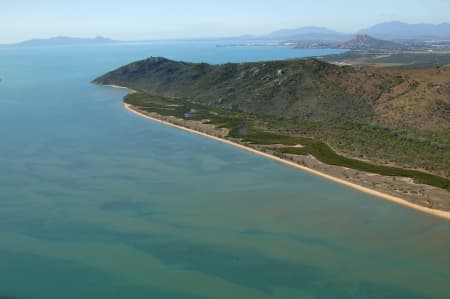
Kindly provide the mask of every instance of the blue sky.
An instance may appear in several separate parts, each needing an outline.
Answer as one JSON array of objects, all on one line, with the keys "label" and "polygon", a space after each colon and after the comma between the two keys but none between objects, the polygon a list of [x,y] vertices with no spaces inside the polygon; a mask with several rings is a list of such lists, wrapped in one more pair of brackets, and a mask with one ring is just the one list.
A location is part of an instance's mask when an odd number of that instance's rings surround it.
[{"label": "blue sky", "polygon": [[167,0],[163,1],[135,0],[0,0],[0,43],[11,42],[38,37],[47,37],[59,35],[86,37],[100,35],[124,40],[137,39],[154,39],[194,37],[228,36],[246,34],[263,34],[282,28],[294,28],[304,26],[325,26],[342,32],[354,32],[379,22],[397,20],[412,23],[433,23],[450,22],[450,0],[381,0],[375,1],[353,0],[342,1],[336,0],[220,0]]}]

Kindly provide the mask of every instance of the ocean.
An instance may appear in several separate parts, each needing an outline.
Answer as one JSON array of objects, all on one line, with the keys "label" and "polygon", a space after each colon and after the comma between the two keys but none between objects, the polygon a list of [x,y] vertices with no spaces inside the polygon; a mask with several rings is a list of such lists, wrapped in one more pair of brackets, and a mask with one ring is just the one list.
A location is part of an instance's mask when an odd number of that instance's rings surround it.
[{"label": "ocean", "polygon": [[332,54],[340,50],[295,50],[283,47],[216,47],[216,42],[165,41],[142,44],[40,48],[0,48],[0,246],[0,299],[157,298],[161,299],[330,298],[447,298],[450,293],[450,223],[379,199],[221,143],[137,117],[123,109],[122,98],[127,91],[91,85],[90,81],[103,73],[130,62],[152,56],[197,62],[221,63],[281,59]]}]

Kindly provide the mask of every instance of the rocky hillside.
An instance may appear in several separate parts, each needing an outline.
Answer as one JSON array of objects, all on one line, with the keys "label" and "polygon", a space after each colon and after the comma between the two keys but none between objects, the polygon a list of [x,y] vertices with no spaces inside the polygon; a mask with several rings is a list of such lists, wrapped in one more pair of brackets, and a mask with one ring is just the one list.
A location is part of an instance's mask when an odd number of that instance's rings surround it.
[{"label": "rocky hillside", "polygon": [[338,66],[312,59],[217,65],[187,63],[174,61],[163,58],[149,58],[120,68],[96,79],[93,83],[122,85],[160,95],[174,97],[186,97],[198,102],[217,107],[290,119],[331,123],[345,121],[374,123],[400,128],[423,131],[446,132],[450,131],[450,67],[445,67],[422,70],[395,70],[378,68]]}]

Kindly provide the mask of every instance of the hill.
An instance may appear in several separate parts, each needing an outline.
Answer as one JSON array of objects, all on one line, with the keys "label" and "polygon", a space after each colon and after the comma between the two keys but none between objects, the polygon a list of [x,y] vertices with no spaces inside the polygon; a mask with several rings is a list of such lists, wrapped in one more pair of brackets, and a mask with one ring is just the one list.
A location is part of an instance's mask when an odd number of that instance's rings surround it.
[{"label": "hill", "polygon": [[406,128],[430,130],[439,130],[448,129],[450,119],[446,109],[437,109],[450,101],[449,87],[450,83],[450,68],[426,70],[410,70],[406,71],[365,68],[341,67],[313,59],[303,60],[276,61],[260,63],[226,64],[216,66],[203,63],[198,64],[174,61],[163,58],[150,58],[145,60],[133,63],[109,73],[95,80],[95,83],[124,85],[166,96],[189,97],[212,106],[273,115],[286,118],[295,118],[301,120],[334,121],[343,117],[355,119],[375,120],[385,124],[390,123],[385,114],[378,113],[385,106],[398,102],[396,106],[406,106],[406,102],[417,104],[406,115],[397,110],[399,115],[393,114],[391,123]]},{"label": "hill", "polygon": [[423,169],[448,177],[450,166],[450,67],[415,70],[399,70],[364,67],[337,66],[313,59],[218,65],[200,64],[173,61],[162,58],[149,58],[120,68],[94,80],[98,84],[113,84],[125,86],[155,95],[184,98],[199,104],[229,111],[238,111],[264,118],[264,126],[280,132],[311,137],[325,142],[340,152],[352,157],[357,157],[381,163]]},{"label": "hill", "polygon": [[359,34],[369,35],[380,39],[397,40],[405,39],[410,40],[437,39],[450,39],[450,23],[444,23],[436,25],[430,24],[411,24],[400,22],[388,22],[384,23],[377,24],[369,28],[361,30]]},{"label": "hill", "polygon": [[342,33],[323,27],[317,27],[311,26],[309,27],[303,27],[295,29],[283,29],[275,31],[269,34],[262,37],[262,38],[267,39],[287,40],[292,41],[322,41],[335,42],[344,41],[348,39],[350,35]]},{"label": "hill", "polygon": [[367,35],[355,35],[352,39],[343,43],[339,47],[341,48],[355,50],[400,50],[405,49],[405,46],[394,42],[377,39]]}]

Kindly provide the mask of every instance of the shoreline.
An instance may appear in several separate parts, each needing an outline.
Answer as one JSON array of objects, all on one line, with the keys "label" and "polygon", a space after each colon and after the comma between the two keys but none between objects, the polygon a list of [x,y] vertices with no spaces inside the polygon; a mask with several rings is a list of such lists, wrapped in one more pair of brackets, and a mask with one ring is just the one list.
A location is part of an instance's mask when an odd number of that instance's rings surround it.
[{"label": "shoreline", "polygon": [[327,174],[311,168],[306,167],[291,161],[266,153],[262,152],[250,147],[222,138],[217,137],[203,132],[198,131],[163,120],[153,117],[142,112],[127,103],[123,103],[124,108],[128,111],[138,116],[166,125],[208,138],[212,139],[216,141],[236,147],[283,164],[309,173],[339,184],[349,187],[353,189],[379,198],[421,212],[450,221],[450,212],[429,208],[412,203],[399,197],[383,193],[379,191],[362,186]]},{"label": "shoreline", "polygon": [[[183,126],[172,123],[168,121],[153,117],[140,111],[129,104],[123,102],[123,107],[128,111],[140,117],[182,130],[191,133],[205,137],[252,153],[272,160],[285,165],[304,171],[335,183],[340,184],[358,191],[401,206],[439,218],[450,221],[450,211],[439,210],[430,208],[416,204],[402,198],[369,188],[325,173],[273,155],[268,153],[263,152],[236,142],[199,131]],[[100,85],[102,86],[121,89],[127,89],[129,95],[137,91],[127,87],[118,85]]]}]

